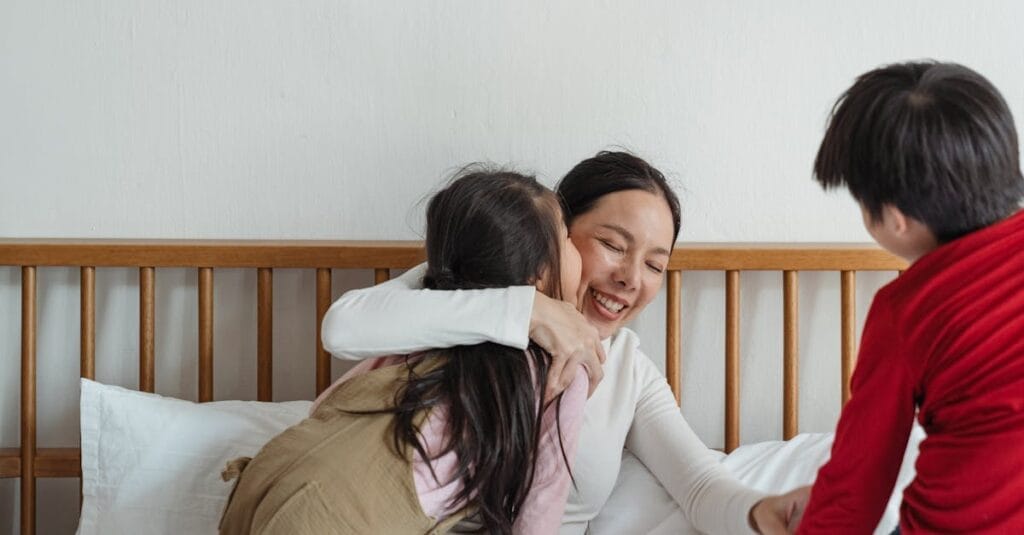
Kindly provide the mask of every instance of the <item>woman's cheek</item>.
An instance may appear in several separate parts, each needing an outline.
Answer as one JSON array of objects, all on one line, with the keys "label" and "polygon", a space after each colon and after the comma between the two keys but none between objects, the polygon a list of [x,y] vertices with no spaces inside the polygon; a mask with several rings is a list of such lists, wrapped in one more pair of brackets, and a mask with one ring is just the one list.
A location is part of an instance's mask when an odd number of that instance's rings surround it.
[{"label": "woman's cheek", "polygon": [[601,266],[613,266],[617,262],[618,258],[618,253],[612,251],[606,248],[601,248],[599,257],[601,261]]}]

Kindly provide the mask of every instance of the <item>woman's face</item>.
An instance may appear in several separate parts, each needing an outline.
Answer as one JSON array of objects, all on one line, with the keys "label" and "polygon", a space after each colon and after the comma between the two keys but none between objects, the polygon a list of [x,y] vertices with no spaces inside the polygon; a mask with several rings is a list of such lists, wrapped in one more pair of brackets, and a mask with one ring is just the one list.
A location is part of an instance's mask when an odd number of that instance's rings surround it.
[{"label": "woman's face", "polygon": [[579,306],[586,319],[597,327],[601,337],[606,338],[631,320],[654,298],[663,281],[673,243],[674,229],[671,212],[667,201],[660,195],[641,190],[626,190],[605,195],[597,201],[591,210],[575,218],[570,227],[570,235],[582,260],[582,273],[578,289],[582,297]]}]

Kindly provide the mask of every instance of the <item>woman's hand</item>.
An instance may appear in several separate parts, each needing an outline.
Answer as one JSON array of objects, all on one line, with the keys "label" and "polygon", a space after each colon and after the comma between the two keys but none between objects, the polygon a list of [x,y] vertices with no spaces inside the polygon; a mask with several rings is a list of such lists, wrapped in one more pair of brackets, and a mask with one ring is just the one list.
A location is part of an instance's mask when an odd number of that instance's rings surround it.
[{"label": "woman's hand", "polygon": [[800,487],[781,495],[767,497],[756,503],[750,512],[749,519],[751,526],[759,533],[766,535],[787,535],[796,531],[809,498],[811,486]]},{"label": "woman's hand", "polygon": [[529,338],[552,355],[544,401],[550,400],[566,389],[575,377],[577,364],[585,367],[590,381],[588,396],[592,394],[603,377],[602,366],[606,357],[597,329],[588,322],[580,312],[567,302],[551,298],[538,291],[535,297],[529,328]]}]

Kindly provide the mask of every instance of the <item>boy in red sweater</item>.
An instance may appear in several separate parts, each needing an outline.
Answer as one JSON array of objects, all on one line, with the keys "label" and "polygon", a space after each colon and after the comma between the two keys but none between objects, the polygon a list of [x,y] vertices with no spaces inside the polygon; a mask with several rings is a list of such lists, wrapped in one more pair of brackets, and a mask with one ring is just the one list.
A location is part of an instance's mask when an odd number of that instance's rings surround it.
[{"label": "boy in red sweater", "polygon": [[910,261],[909,270],[877,293],[866,321],[849,401],[840,417],[830,461],[821,468],[799,526],[798,533],[872,533],[892,492],[915,415],[927,434],[917,456],[915,480],[904,490],[898,533],[1024,533],[1024,211],[1020,210],[1024,189],[1016,133],[1011,113],[998,91],[981,75],[961,65],[929,62],[891,65],[863,74],[837,102],[815,162],[814,175],[824,188],[845,186],[860,204],[867,230],[882,247]]}]

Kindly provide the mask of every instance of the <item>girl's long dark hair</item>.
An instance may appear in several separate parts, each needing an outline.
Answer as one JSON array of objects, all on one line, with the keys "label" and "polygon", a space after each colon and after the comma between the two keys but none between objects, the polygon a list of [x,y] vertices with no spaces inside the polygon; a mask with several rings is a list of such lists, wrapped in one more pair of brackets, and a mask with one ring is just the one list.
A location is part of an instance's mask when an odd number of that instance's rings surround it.
[{"label": "girl's long dark hair", "polygon": [[[549,355],[532,343],[526,352],[491,342],[431,351],[426,358],[444,358],[444,364],[419,374],[410,362],[408,380],[395,399],[394,445],[401,452],[404,446],[414,448],[425,461],[454,451],[459,458],[453,480],[461,480],[462,488],[450,503],[465,503],[474,508],[482,530],[491,533],[511,533],[512,525],[532,485],[538,444]],[[534,284],[541,278],[549,295],[559,299],[561,230],[557,197],[534,178],[511,172],[470,169],[464,171],[428,203],[426,242],[428,269],[423,281],[426,288],[442,290],[496,288]],[[422,411],[439,406],[447,408],[446,441],[440,452],[427,452],[414,421]]]}]

